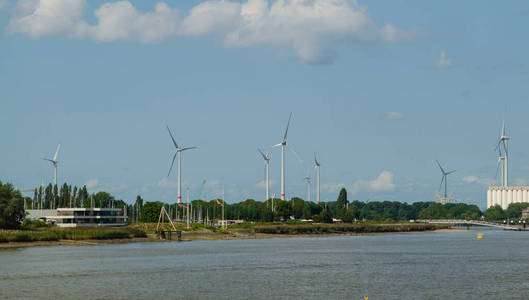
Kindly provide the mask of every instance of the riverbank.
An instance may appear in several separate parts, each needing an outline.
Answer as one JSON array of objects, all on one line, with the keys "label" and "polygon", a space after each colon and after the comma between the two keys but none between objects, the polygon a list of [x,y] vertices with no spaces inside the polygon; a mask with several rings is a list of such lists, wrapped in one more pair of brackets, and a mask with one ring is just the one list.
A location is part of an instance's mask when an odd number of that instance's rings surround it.
[{"label": "riverbank", "polygon": [[[301,237],[311,236],[348,235],[367,235],[432,232],[461,232],[466,230],[451,229],[450,225],[418,224],[408,223],[404,224],[272,224],[251,226],[247,228],[238,228],[221,231],[203,228],[198,230],[183,231],[180,241],[221,240],[254,239]],[[171,242],[160,238],[153,232],[146,232],[138,230],[136,226],[125,228],[102,228],[80,229],[53,229],[29,231],[0,231],[0,248],[13,248],[38,246],[91,245],[146,242]]]}]

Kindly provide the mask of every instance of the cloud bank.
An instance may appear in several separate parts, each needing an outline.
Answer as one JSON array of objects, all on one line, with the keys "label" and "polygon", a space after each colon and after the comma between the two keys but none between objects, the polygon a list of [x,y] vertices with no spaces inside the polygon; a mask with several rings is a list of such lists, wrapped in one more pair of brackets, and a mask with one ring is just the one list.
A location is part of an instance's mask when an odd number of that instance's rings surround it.
[{"label": "cloud bank", "polygon": [[393,180],[393,174],[389,171],[382,171],[377,178],[371,181],[367,180],[358,180],[353,183],[351,190],[351,194],[355,194],[360,191],[377,192],[386,192],[395,190],[396,186]]},{"label": "cloud bank", "polygon": [[367,13],[367,7],[361,6],[354,0],[248,0],[244,2],[232,2],[223,0],[202,2],[194,7],[185,15],[163,2],[156,3],[152,12],[141,12],[129,1],[106,2],[93,12],[96,21],[92,25],[85,20],[87,0],[18,0],[14,5],[14,9],[8,25],[7,31],[12,34],[21,34],[33,38],[40,38],[48,36],[63,36],[71,38],[87,38],[99,43],[126,41],[145,43],[158,42],[169,38],[183,36],[215,36],[221,39],[226,47],[270,46],[275,47],[283,47],[292,49],[298,58],[307,63],[331,63],[336,57],[338,48],[344,44],[367,42],[392,43],[413,38],[418,31],[406,31],[389,24],[380,27],[376,25]]}]

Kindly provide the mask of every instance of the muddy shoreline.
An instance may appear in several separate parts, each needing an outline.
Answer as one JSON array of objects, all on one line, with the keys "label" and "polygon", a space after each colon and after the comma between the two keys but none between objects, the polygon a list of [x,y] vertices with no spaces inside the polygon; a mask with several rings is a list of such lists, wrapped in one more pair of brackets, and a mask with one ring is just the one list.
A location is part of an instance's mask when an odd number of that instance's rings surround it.
[{"label": "muddy shoreline", "polygon": [[[253,239],[280,238],[294,238],[336,236],[367,235],[407,234],[436,233],[449,233],[474,232],[462,229],[438,229],[436,230],[405,232],[392,232],[370,233],[331,233],[309,234],[271,234],[255,233],[244,230],[235,230],[225,233],[200,231],[194,232],[182,232],[182,237],[181,242],[185,242],[209,240],[230,240]],[[19,248],[42,246],[84,246],[108,244],[142,243],[159,242],[179,242],[176,240],[164,240],[150,234],[150,237],[144,238],[115,239],[101,240],[70,240],[48,241],[22,242],[18,242],[0,243],[0,249]]]}]

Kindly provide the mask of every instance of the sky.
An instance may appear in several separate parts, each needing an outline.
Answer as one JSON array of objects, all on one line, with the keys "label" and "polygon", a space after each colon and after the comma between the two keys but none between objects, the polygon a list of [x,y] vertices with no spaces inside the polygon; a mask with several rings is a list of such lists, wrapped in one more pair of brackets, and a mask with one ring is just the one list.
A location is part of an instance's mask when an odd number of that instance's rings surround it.
[{"label": "sky", "polygon": [[86,185],[93,192],[104,190],[129,203],[139,194],[147,201],[176,202],[176,171],[166,176],[175,150],[165,127],[169,126],[180,145],[199,147],[182,154],[182,183],[194,198],[203,179],[208,179],[202,199],[220,198],[224,186],[226,202],[235,202],[250,198],[264,200],[264,163],[256,148],[271,152],[271,193],[280,194],[280,149],[269,147],[281,141],[289,114],[293,113],[288,142],[301,159],[288,151],[286,155],[286,196],[307,198],[306,175],[314,177],[314,152],[321,163],[321,201],[334,201],[343,186],[348,189],[349,200],[374,201],[434,201],[442,175],[434,160],[439,160],[446,170],[458,170],[448,178],[450,192],[457,201],[485,207],[487,186],[498,184],[496,147],[504,119],[510,139],[510,184],[529,185],[529,128],[526,123],[529,112],[529,38],[529,1],[416,1],[286,0],[210,1],[0,0],[0,180],[26,190],[53,181],[53,166],[41,158],[52,158],[58,143],[63,143],[58,158],[59,183]]}]

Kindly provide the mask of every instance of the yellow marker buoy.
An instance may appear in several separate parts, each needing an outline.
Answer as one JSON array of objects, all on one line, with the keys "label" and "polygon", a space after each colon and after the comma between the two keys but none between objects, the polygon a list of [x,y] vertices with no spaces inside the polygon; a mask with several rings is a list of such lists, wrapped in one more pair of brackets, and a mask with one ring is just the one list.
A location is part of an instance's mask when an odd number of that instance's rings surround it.
[{"label": "yellow marker buoy", "polygon": [[483,239],[483,236],[480,232],[477,236],[477,239]]}]

